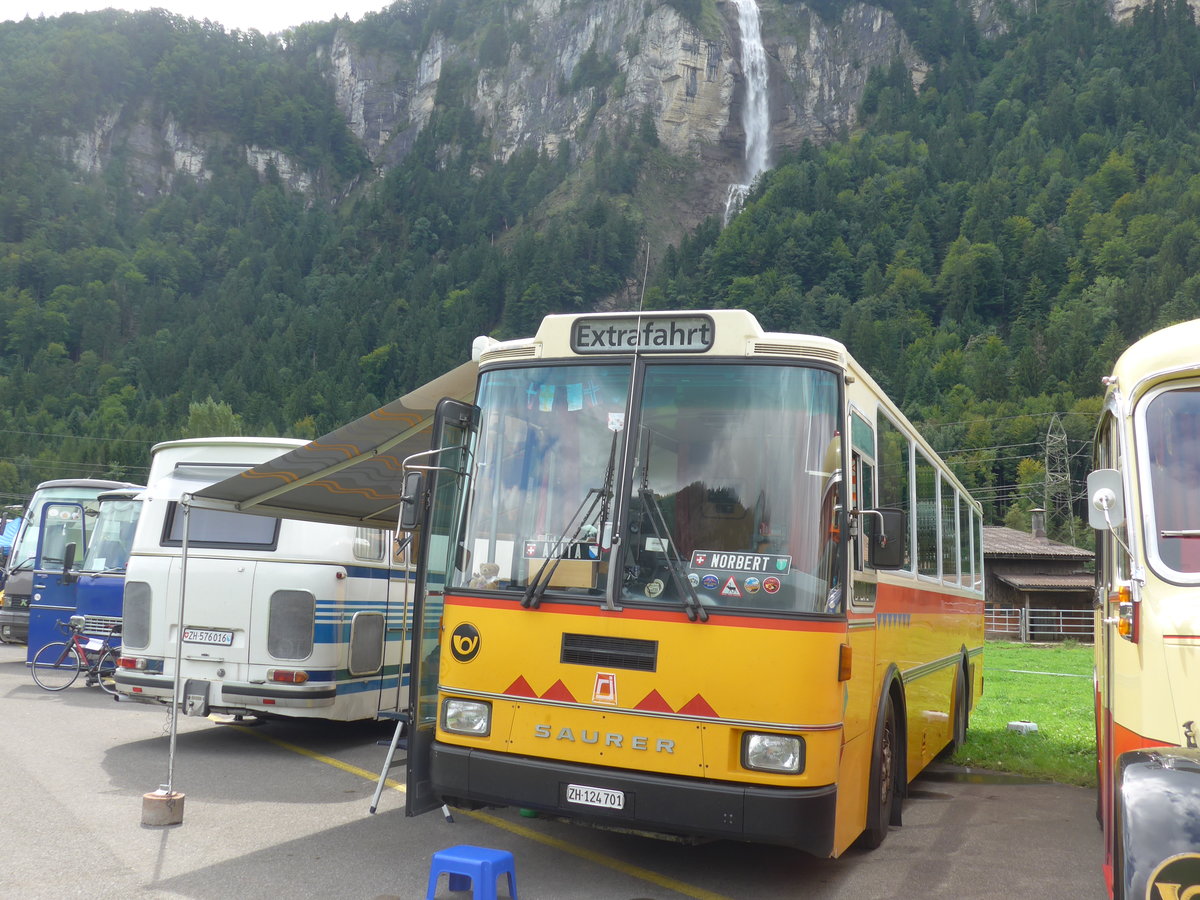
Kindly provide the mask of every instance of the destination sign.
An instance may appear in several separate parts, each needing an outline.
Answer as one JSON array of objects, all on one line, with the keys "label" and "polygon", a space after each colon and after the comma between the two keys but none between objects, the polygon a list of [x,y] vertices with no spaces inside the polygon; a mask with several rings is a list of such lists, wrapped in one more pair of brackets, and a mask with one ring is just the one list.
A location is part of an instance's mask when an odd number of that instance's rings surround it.
[{"label": "destination sign", "polygon": [[715,325],[709,316],[688,316],[595,317],[578,319],[573,325],[571,332],[571,349],[579,354],[595,354],[628,351],[647,353],[690,352],[696,353],[709,351],[713,346],[715,337]]},{"label": "destination sign", "polygon": [[599,544],[578,541],[571,542],[543,539],[535,539],[524,541],[523,557],[527,559],[548,559],[553,558],[583,560],[598,560],[603,556]]},{"label": "destination sign", "polygon": [[784,573],[790,569],[791,556],[740,552],[734,552],[695,550],[691,558],[691,568],[756,573]]}]

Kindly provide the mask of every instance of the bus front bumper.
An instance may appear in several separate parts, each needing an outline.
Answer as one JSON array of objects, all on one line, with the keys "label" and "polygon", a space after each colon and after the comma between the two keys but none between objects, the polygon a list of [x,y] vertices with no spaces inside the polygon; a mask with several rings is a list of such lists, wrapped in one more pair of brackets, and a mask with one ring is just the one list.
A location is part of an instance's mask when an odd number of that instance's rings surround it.
[{"label": "bus front bumper", "polygon": [[0,641],[7,643],[26,643],[28,639],[29,621],[29,612],[27,608],[16,609],[5,606],[0,608]]},{"label": "bus front bumper", "polygon": [[[836,785],[813,788],[775,788],[670,776],[621,769],[585,766],[459,747],[435,741],[431,753],[431,771],[434,791],[450,804],[462,806],[507,806],[525,808],[597,826],[695,838],[742,840],[795,847],[822,858],[833,854],[836,801]],[[621,792],[624,803],[620,810],[567,802],[568,784]]]}]

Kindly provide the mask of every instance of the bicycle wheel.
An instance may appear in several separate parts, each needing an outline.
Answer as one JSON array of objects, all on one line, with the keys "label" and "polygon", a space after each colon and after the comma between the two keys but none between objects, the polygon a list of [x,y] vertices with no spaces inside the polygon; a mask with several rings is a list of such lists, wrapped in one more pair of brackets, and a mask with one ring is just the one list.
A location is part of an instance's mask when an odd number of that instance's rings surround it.
[{"label": "bicycle wheel", "polygon": [[109,646],[100,655],[96,665],[96,679],[101,689],[110,694],[116,695],[117,691],[115,677],[117,669],[117,660],[118,654]]},{"label": "bicycle wheel", "polygon": [[35,655],[31,665],[31,673],[35,682],[45,690],[58,691],[69,687],[77,678],[83,666],[82,662],[74,645],[66,642],[53,642],[42,647]]}]

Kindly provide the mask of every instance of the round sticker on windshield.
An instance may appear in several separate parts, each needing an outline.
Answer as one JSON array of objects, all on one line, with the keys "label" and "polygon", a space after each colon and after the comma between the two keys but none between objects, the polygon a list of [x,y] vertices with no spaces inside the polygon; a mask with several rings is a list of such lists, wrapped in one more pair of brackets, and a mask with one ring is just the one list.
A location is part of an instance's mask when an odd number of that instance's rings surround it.
[{"label": "round sticker on windshield", "polygon": [[654,579],[647,584],[645,588],[645,595],[650,598],[655,598],[662,594],[665,586],[662,580],[658,579]]}]

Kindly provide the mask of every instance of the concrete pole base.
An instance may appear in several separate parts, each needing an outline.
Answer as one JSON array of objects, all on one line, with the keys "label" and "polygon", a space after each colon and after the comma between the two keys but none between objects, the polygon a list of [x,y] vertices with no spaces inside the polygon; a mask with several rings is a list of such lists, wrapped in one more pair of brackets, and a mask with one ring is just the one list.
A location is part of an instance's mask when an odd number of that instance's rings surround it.
[{"label": "concrete pole base", "polygon": [[170,793],[163,791],[155,791],[143,795],[142,814],[141,824],[145,826],[166,826],[182,824],[183,819],[185,794],[177,792]]}]

